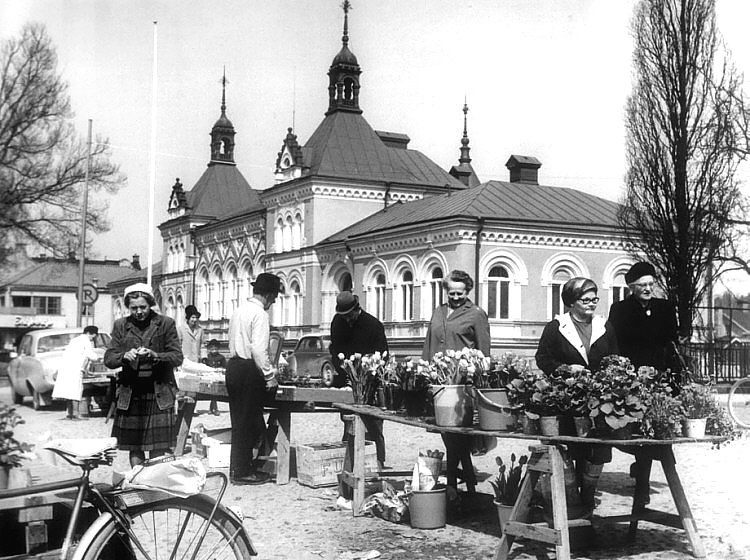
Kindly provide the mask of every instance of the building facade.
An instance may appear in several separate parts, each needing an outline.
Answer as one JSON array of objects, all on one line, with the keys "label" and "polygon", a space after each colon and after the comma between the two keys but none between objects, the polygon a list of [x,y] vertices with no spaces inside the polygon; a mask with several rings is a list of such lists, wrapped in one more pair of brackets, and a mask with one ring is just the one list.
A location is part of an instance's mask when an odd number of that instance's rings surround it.
[{"label": "building facade", "polygon": [[154,281],[163,311],[181,323],[185,305],[195,303],[210,337],[225,339],[231,312],[252,293],[250,282],[261,270],[276,273],[282,278],[286,291],[272,308],[272,322],[291,341],[306,333],[328,329],[339,291],[353,289],[365,308],[384,322],[389,339],[399,353],[419,353],[432,310],[444,300],[440,281],[451,269],[463,269],[473,276],[477,287],[471,297],[489,313],[494,348],[514,348],[532,354],[544,324],[561,311],[560,288],[573,276],[590,276],[600,287],[600,312],[607,314],[609,304],[625,295],[624,273],[631,264],[617,230],[617,204],[576,190],[539,185],[540,162],[533,157],[514,155],[508,158],[509,180],[481,182],[471,165],[466,106],[458,163],[446,170],[410,145],[407,134],[375,130],[365,118],[359,103],[361,67],[348,45],[348,15],[345,10],[342,46],[329,67],[328,107],[319,126],[303,145],[288,128],[275,163],[275,183],[261,190],[250,187],[235,163],[235,130],[226,113],[226,87],[222,92],[221,114],[211,131],[210,158],[206,171],[189,190],[177,179],[169,199],[169,219],[159,226],[164,244],[162,262]]}]

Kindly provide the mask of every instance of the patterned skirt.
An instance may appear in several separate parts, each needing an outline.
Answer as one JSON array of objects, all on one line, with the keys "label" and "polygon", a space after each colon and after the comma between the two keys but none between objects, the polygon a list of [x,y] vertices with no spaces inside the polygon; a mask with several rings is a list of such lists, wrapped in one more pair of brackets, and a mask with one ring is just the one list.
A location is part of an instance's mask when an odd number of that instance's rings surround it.
[{"label": "patterned skirt", "polygon": [[112,436],[117,438],[119,448],[129,450],[152,450],[173,449],[176,439],[176,419],[174,407],[163,410],[159,409],[154,392],[137,394],[134,390],[128,410],[116,409],[112,432]]}]

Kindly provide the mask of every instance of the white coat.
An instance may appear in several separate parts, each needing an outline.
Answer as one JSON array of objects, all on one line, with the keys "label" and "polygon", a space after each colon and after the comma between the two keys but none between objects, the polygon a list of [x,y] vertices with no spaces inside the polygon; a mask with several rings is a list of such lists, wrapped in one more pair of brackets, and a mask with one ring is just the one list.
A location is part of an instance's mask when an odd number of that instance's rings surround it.
[{"label": "white coat", "polygon": [[52,395],[55,399],[81,400],[83,387],[82,378],[82,371],[87,365],[88,360],[94,360],[98,358],[93,346],[92,342],[87,334],[81,334],[70,341],[62,355]]}]

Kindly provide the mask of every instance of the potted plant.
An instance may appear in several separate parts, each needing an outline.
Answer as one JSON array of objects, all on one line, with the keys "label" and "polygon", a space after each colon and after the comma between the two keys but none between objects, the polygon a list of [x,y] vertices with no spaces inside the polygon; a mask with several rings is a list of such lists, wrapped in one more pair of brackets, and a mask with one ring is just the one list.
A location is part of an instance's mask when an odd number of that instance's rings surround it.
[{"label": "potted plant", "polygon": [[708,417],[712,415],[716,407],[716,403],[711,385],[702,385],[694,383],[690,383],[682,388],[679,397],[684,417],[683,420],[683,433],[686,437],[701,438],[705,435],[706,424]]},{"label": "potted plant", "polygon": [[0,489],[7,488],[10,469],[20,466],[25,457],[24,454],[32,450],[32,446],[27,443],[18,441],[14,436],[14,428],[19,424],[25,423],[22,417],[17,413],[15,408],[9,406],[0,402]]},{"label": "potted plant", "polygon": [[580,437],[586,437],[591,429],[591,421],[589,405],[589,399],[592,392],[593,384],[592,373],[584,367],[576,365],[562,365],[557,368],[552,377],[552,382],[562,395],[558,400],[558,405],[564,417],[566,428],[562,431],[573,433]]},{"label": "potted plant", "polygon": [[489,481],[494,491],[495,495],[494,502],[497,508],[501,534],[514,506],[519,494],[521,482],[525,473],[525,467],[528,462],[528,455],[522,455],[516,464],[516,456],[513,452],[511,455],[511,462],[509,470],[500,457],[496,457],[495,461],[499,468],[499,472],[494,478]]},{"label": "potted plant", "polygon": [[628,359],[617,355],[613,355],[604,358],[601,363],[601,369],[593,375],[588,405],[590,410],[590,415],[594,421],[595,428],[599,435],[616,439],[629,438],[633,430],[644,416],[650,387],[654,386],[655,370],[650,367],[642,367],[637,371]]},{"label": "potted plant", "polygon": [[466,385],[473,385],[475,379],[481,380],[483,371],[489,369],[489,358],[485,357],[481,351],[476,349],[463,348],[459,351],[449,350],[433,355],[430,365],[430,372],[433,383],[433,398],[435,409],[435,423],[440,426],[470,426],[473,422],[473,405],[471,396],[466,389]]},{"label": "potted plant", "polygon": [[672,439],[681,435],[682,431],[682,421],[684,417],[680,401],[671,395],[669,390],[657,391],[649,398],[648,405],[643,418],[642,428],[644,435],[650,438],[661,440]]},{"label": "potted plant", "polygon": [[519,406],[522,412],[520,416],[522,422],[524,434],[535,434],[539,433],[539,419],[543,411],[539,403],[533,398],[538,389],[538,384],[542,383],[546,383],[546,376],[540,371],[534,371],[529,369],[510,381],[507,386],[508,390],[508,398],[511,405]]},{"label": "potted plant", "polygon": [[425,405],[427,401],[427,393],[431,383],[431,379],[427,362],[423,360],[415,362],[411,359],[399,362],[392,358],[385,366],[383,379],[386,392],[386,402],[391,404],[388,408],[395,410],[400,409],[402,403],[406,407],[408,416],[422,416],[426,414]]},{"label": "potted plant", "polygon": [[506,430],[514,428],[517,423],[517,416],[521,406],[509,404],[508,386],[512,380],[522,377],[530,370],[528,361],[511,352],[506,352],[501,357],[492,357],[489,368],[482,370],[481,374],[475,377],[475,403],[478,413],[479,428],[486,430]]},{"label": "potted plant", "polygon": [[547,376],[543,373],[537,380],[534,386],[534,390],[531,396],[531,402],[533,403],[534,413],[539,415],[541,433],[544,435],[553,436],[560,434],[560,421],[562,417],[570,408],[570,398],[565,389],[565,385],[553,376]]}]

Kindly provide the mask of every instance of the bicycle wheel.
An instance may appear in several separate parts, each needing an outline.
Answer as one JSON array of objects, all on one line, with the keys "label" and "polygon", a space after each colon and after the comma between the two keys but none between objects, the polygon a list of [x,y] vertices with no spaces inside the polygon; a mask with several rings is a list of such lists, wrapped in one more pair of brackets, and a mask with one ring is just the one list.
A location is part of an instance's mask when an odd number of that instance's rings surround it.
[{"label": "bicycle wheel", "polygon": [[750,428],[750,377],[746,377],[734,383],[730,390],[728,397],[728,411],[735,422],[744,428]]},{"label": "bicycle wheel", "polygon": [[213,559],[244,559],[257,554],[240,521],[220,505],[201,543],[200,537],[209,519],[214,503],[212,499],[202,495],[185,498],[174,498],[129,509],[128,513],[132,519],[131,527],[141,547],[130,539],[114,520],[110,520],[96,535],[82,556],[83,560],[105,560],[126,559],[131,560],[193,558],[194,553],[196,560]]}]

